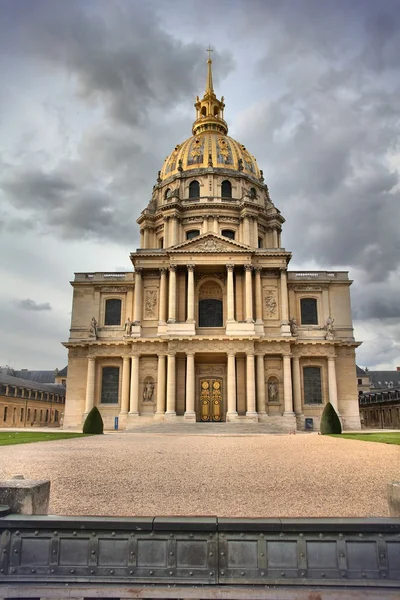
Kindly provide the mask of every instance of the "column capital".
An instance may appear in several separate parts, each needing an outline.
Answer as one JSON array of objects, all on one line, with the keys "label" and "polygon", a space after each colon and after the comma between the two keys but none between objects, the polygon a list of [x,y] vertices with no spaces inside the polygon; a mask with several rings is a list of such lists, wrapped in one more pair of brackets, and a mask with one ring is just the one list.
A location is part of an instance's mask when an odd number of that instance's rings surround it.
[{"label": "column capital", "polygon": [[254,270],[256,274],[261,274],[262,268],[263,267],[256,266],[255,265]]},{"label": "column capital", "polygon": [[337,357],[337,355],[328,355],[328,361],[335,361],[335,360]]},{"label": "column capital", "polygon": [[186,356],[189,356],[194,357],[196,353],[195,351],[186,351]]},{"label": "column capital", "polygon": [[140,275],[142,274],[143,268],[141,267],[135,267],[135,269],[134,273]]},{"label": "column capital", "polygon": [[236,355],[237,354],[233,351],[230,351],[226,352],[226,353],[228,357],[233,357],[231,356],[235,357]]},{"label": "column capital", "polygon": [[253,266],[251,265],[244,265],[244,270],[246,271],[250,271],[250,273],[253,269]]},{"label": "column capital", "polygon": [[161,275],[165,275],[166,274],[168,269],[164,267],[159,269]]},{"label": "column capital", "polygon": [[227,263],[226,268],[228,272],[231,271],[233,272],[234,270],[235,265],[233,264],[228,264]]},{"label": "column capital", "polygon": [[279,267],[280,272],[283,273],[287,273],[287,266],[283,267]]},{"label": "column capital", "polygon": [[169,267],[169,271],[172,272],[176,272],[177,268],[177,265],[170,265]]},{"label": "column capital", "polygon": [[193,264],[189,264],[191,265],[186,265],[188,271],[194,272],[195,265]]}]

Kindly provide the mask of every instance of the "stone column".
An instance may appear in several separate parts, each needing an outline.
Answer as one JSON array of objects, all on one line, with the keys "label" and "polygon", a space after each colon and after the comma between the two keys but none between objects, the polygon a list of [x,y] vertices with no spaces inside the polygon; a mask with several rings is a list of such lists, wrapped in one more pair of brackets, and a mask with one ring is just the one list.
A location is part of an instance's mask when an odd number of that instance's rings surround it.
[{"label": "stone column", "polygon": [[250,245],[250,226],[249,217],[245,215],[243,223],[243,243],[247,245]]},{"label": "stone column", "polygon": [[247,354],[246,359],[246,388],[247,404],[247,408],[246,417],[253,417],[257,416],[255,402],[255,369],[254,354]]},{"label": "stone column", "polygon": [[203,217],[202,228],[202,234],[207,233],[208,231],[208,215],[204,215]]},{"label": "stone column", "polygon": [[227,417],[233,417],[237,416],[236,395],[236,376],[235,353],[228,353],[227,358],[227,379],[228,387],[227,391],[228,395],[227,400]]},{"label": "stone column", "polygon": [[281,283],[281,312],[282,324],[288,324],[289,320],[288,311],[288,299],[287,276],[287,269],[281,269],[281,275],[280,279]]},{"label": "stone column", "polygon": [[168,323],[176,323],[176,266],[172,264],[169,268],[169,300]]},{"label": "stone column", "polygon": [[121,409],[121,414],[127,414],[129,409],[129,386],[130,380],[130,357],[123,357],[122,380],[122,386]]},{"label": "stone column", "polygon": [[291,359],[290,355],[283,355],[283,361],[284,393],[284,415],[293,415],[293,410],[292,387],[291,364]]},{"label": "stone column", "polygon": [[94,399],[95,377],[95,358],[88,358],[87,379],[86,389],[85,410],[85,414],[89,412],[93,408],[94,404]]},{"label": "stone column", "polygon": [[219,225],[218,216],[214,216],[213,227],[213,231],[215,234],[219,234]]},{"label": "stone column", "polygon": [[262,305],[262,298],[261,275],[261,268],[257,267],[255,270],[255,289],[256,311],[256,322],[262,324],[263,324]]},{"label": "stone column", "polygon": [[168,363],[167,386],[167,406],[166,415],[172,416],[176,415],[175,407],[176,403],[176,375],[175,354],[170,353],[172,354],[168,354]]},{"label": "stone column", "polygon": [[195,370],[194,353],[187,353],[186,378],[186,396],[185,417],[195,417],[195,409],[194,411],[195,403]]},{"label": "stone column", "polygon": [[255,216],[253,219],[253,230],[252,234],[253,240],[253,246],[256,248],[258,248],[258,224],[257,219]]},{"label": "stone column", "polygon": [[252,283],[252,265],[244,265],[245,273],[245,280],[246,302],[246,323],[253,323],[253,306]]},{"label": "stone column", "polygon": [[144,248],[148,248],[149,246],[149,229],[146,225],[143,230],[144,232],[143,242],[143,246]]},{"label": "stone column", "polygon": [[133,321],[135,325],[140,324],[142,317],[142,268],[135,268],[135,281],[134,304],[134,310]]},{"label": "stone column", "polygon": [[293,393],[294,411],[296,415],[302,414],[301,384],[300,369],[300,356],[293,356],[292,364],[293,374]]},{"label": "stone column", "polygon": [[161,325],[166,323],[167,315],[167,280],[166,276],[167,272],[167,269],[161,267],[160,272],[160,291],[159,314],[159,324]]},{"label": "stone column", "polygon": [[175,216],[171,218],[172,236],[171,245],[173,246],[177,244],[178,242],[178,220],[176,216]]},{"label": "stone column", "polygon": [[165,248],[169,247],[170,243],[169,226],[169,217],[165,217],[164,220],[164,248]]},{"label": "stone column", "polygon": [[259,415],[266,413],[266,405],[265,382],[265,376],[264,355],[260,354],[256,357],[257,365],[256,363],[257,373],[257,411]]},{"label": "stone column", "polygon": [[194,323],[194,265],[187,265],[188,275],[187,303],[187,322]]},{"label": "stone column", "polygon": [[332,405],[337,413],[339,414],[338,404],[337,385],[336,374],[335,357],[328,356],[328,382],[329,396],[329,400]]},{"label": "stone column", "polygon": [[131,360],[131,375],[130,398],[130,405],[129,414],[139,416],[139,359],[140,361],[139,355],[132,355]]},{"label": "stone column", "polygon": [[166,356],[161,353],[158,357],[158,363],[157,386],[157,398],[156,415],[164,415],[165,411],[165,401],[166,393],[165,395],[166,373]]},{"label": "stone column", "polygon": [[273,246],[274,248],[278,248],[278,229],[275,227],[274,226],[272,230],[273,238]]},{"label": "stone column", "polygon": [[234,265],[228,263],[227,268],[227,321],[231,321],[231,322],[235,320],[234,301],[234,282],[233,278],[234,270]]}]

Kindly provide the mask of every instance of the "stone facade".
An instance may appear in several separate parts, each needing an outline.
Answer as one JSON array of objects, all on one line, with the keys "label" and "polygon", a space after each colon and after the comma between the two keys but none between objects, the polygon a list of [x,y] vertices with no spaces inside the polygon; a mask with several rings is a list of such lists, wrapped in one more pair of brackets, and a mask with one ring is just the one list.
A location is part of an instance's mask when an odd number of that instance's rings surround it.
[{"label": "stone facade", "polygon": [[281,231],[284,219],[271,200],[262,172],[245,147],[227,136],[227,125],[223,118],[224,102],[216,98],[212,86],[211,63],[209,59],[206,91],[202,100],[197,99],[193,136],[176,147],[164,163],[148,205],[139,217],[141,248],[129,255],[135,272],[117,273],[77,273],[72,284],[74,290],[70,339],[64,344],[69,350],[67,397],[64,427],[78,427],[94,404],[98,406],[108,429],[114,426],[114,417],[119,416],[119,428],[128,428],[139,420],[214,421],[264,421],[291,429],[304,428],[305,417],[313,418],[316,429],[324,406],[329,399],[339,414],[345,428],[359,428],[355,353],[349,289],[351,283],[346,272],[288,272],[291,255],[281,244]]}]

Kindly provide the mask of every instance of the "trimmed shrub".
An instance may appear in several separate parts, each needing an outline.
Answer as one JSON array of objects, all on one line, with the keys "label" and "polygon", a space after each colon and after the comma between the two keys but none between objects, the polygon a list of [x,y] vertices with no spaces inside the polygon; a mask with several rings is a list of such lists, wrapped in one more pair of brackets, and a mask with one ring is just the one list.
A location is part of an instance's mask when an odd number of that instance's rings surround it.
[{"label": "trimmed shrub", "polygon": [[98,409],[95,405],[88,414],[85,420],[83,427],[83,433],[92,434],[103,434],[103,429],[104,427],[102,418]]},{"label": "trimmed shrub", "polygon": [[340,420],[332,404],[328,402],[325,407],[322,414],[321,419],[320,430],[321,434],[342,434],[342,428]]}]

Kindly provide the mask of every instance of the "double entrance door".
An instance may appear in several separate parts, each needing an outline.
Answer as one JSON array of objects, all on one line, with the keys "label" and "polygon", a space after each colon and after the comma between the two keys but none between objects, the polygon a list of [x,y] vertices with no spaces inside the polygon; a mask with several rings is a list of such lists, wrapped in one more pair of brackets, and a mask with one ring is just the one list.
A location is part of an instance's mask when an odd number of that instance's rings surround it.
[{"label": "double entrance door", "polygon": [[200,379],[200,421],[205,422],[220,422],[223,420],[222,391],[223,378],[214,378],[204,377]]}]

